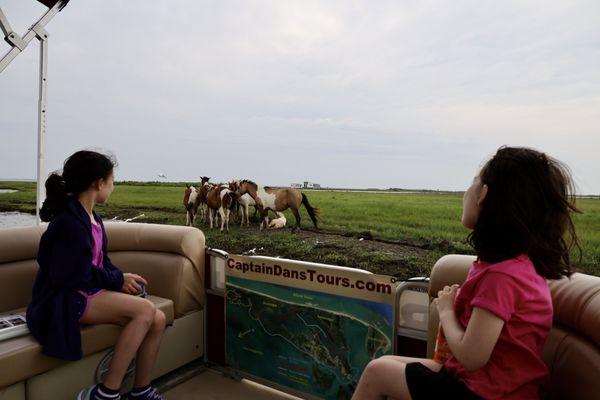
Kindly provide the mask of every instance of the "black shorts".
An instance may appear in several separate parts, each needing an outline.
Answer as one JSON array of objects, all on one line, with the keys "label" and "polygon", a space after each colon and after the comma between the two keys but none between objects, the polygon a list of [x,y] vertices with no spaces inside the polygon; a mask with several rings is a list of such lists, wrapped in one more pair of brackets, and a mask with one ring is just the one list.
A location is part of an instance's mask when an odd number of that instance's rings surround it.
[{"label": "black shorts", "polygon": [[484,399],[474,393],[463,383],[459,381],[449,372],[443,366],[439,372],[434,372],[420,362],[406,364],[405,373],[408,388],[413,400],[444,399],[449,400],[453,399],[476,400],[482,400]]}]

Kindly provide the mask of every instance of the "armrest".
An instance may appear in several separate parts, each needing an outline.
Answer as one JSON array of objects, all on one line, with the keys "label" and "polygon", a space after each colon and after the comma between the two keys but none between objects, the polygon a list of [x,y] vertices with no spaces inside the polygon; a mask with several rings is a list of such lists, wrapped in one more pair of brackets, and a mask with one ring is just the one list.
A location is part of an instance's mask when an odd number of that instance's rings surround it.
[{"label": "armrest", "polygon": [[176,318],[201,308],[204,304],[204,281],[205,239],[203,233],[197,228],[181,226],[118,222],[105,224],[109,240],[108,247],[109,255],[114,264],[127,272],[137,273],[145,277],[148,282],[147,290],[149,294],[172,300],[174,304]]},{"label": "armrest", "polygon": [[434,266],[431,272],[429,288],[429,295],[433,298],[437,297],[438,291],[443,289],[444,286],[455,284],[462,284],[465,280],[472,263],[476,260],[476,256],[462,255],[446,255],[439,259]]},{"label": "armrest", "polygon": [[[476,257],[465,255],[446,255],[439,259],[432,268],[429,285],[429,292],[430,300],[437,297],[437,292],[447,285],[458,284],[462,284],[465,280],[469,270]],[[428,332],[427,357],[432,358],[434,353],[439,321],[437,310],[434,304],[430,303],[428,323]]]}]

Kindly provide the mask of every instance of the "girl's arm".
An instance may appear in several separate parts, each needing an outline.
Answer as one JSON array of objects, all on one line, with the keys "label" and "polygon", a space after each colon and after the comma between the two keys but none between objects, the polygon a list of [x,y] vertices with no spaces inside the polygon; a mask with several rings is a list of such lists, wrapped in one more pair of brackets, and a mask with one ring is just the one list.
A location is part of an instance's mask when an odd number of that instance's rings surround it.
[{"label": "girl's arm", "polygon": [[437,303],[440,319],[448,345],[453,355],[466,370],[474,371],[484,366],[488,361],[496,344],[504,325],[504,320],[493,313],[481,307],[474,307],[472,314],[466,329],[462,328],[454,311],[454,303],[457,285],[446,287],[438,293]]}]

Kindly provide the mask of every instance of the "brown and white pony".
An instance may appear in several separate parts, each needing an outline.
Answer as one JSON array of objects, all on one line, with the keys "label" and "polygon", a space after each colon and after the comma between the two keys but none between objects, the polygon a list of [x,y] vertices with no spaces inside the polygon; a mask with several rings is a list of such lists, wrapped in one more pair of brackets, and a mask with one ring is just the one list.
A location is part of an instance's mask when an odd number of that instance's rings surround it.
[{"label": "brown and white pony", "polygon": [[281,212],[289,208],[291,209],[296,221],[296,225],[293,229],[294,231],[300,229],[300,223],[301,221],[299,211],[300,206],[304,205],[316,229],[318,229],[318,221],[319,209],[312,207],[309,203],[308,199],[304,193],[297,189],[276,189],[259,186],[255,182],[248,180],[241,180],[237,192],[238,198],[247,193],[254,199],[261,214],[262,221],[260,227],[261,230],[268,227],[268,211]]},{"label": "brown and white pony", "polygon": [[207,201],[211,230],[213,227],[213,215],[218,211],[221,218],[221,233],[225,227],[227,232],[229,232],[229,218],[231,209],[235,206],[237,195],[233,192],[223,185],[216,185],[211,187],[207,194]]},{"label": "brown and white pony", "polygon": [[[245,220],[247,228],[249,225],[249,206],[254,206],[256,211],[256,203],[252,197],[247,193],[238,197],[237,201],[238,205],[242,210],[242,216],[240,226],[241,227],[243,226]],[[232,180],[229,184],[229,189],[234,192],[237,192],[240,185],[240,180]],[[236,208],[236,214],[238,212]]]},{"label": "brown and white pony", "polygon": [[186,211],[186,226],[193,226],[196,214],[197,213],[199,204],[198,201],[199,190],[194,186],[188,185],[185,191],[183,200],[183,204]]},{"label": "brown and white pony", "polygon": [[202,176],[201,179],[197,201],[199,205],[201,212],[201,218],[206,224],[208,221],[208,215],[207,198],[207,194],[211,186],[209,182],[210,177],[206,177]]}]

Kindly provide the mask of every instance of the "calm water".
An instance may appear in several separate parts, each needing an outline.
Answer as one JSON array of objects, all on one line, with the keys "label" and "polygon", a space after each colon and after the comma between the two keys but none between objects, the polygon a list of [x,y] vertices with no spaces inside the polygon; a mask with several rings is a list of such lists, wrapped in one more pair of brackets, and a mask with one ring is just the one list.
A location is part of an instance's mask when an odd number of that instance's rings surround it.
[{"label": "calm water", "polygon": [[14,212],[0,212],[0,229],[5,228],[23,226],[31,226],[35,225],[36,221],[35,215],[30,214],[26,213]]},{"label": "calm water", "polygon": [[[35,215],[30,214],[26,213],[14,212],[0,212],[0,228],[5,228],[23,226],[30,226],[35,225],[36,221]],[[6,189],[0,189],[0,194],[7,193],[13,193],[17,190]]]}]

